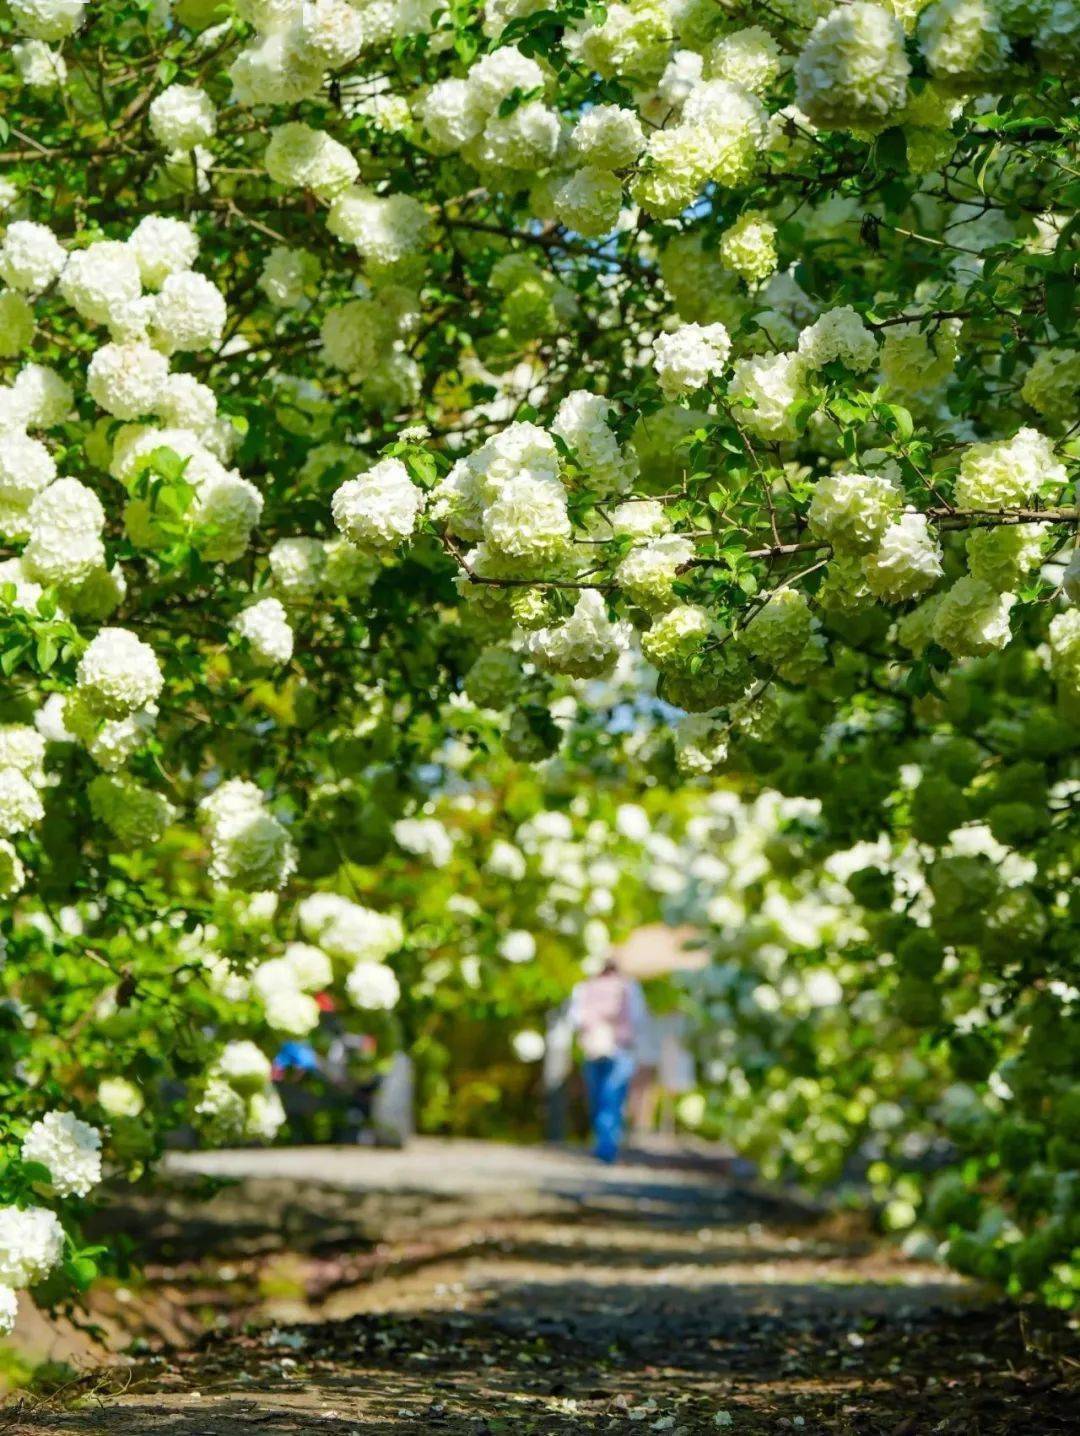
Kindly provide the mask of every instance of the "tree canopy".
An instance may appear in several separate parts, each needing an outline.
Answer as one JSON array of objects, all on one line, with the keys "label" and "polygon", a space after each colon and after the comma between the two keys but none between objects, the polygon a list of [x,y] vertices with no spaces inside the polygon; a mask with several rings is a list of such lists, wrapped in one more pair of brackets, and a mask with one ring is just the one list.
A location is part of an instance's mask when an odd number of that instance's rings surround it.
[{"label": "tree canopy", "polygon": [[[362,1028],[425,1059],[425,1120],[465,1127],[526,1070],[543,1012],[617,938],[646,919],[694,923],[714,958],[683,994],[699,1017],[703,1080],[681,1117],[756,1154],[770,1174],[868,1185],[888,1227],[941,1248],[960,1270],[1065,1304],[1074,1280],[1080,1150],[1076,975],[1080,680],[1078,236],[1080,9],[1075,0],[632,1],[490,0],[5,0],[0,7],[0,881],[7,959],[0,971],[0,1330],[24,1287],[59,1301],[121,1255],[84,1246],[79,1216],[106,1168],[139,1178],[182,1122],[210,1141],[273,1140],[284,1118],[268,1067],[276,1044],[314,1029],[324,991]],[[476,1067],[464,1089],[449,1070],[454,1024],[476,1034]]]}]

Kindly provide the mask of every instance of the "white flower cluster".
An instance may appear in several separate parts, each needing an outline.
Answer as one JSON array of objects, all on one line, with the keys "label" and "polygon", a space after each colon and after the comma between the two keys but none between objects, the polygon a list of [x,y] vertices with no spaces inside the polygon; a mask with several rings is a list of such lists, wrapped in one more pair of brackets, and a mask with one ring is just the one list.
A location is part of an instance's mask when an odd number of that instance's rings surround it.
[{"label": "white flower cluster", "polygon": [[95,818],[104,823],[122,846],[129,849],[149,849],[159,841],[176,816],[176,810],[162,794],[129,780],[116,778],[103,773],[91,780],[87,792],[91,810]]},{"label": "white flower cluster", "polygon": [[710,378],[719,376],[724,370],[731,347],[730,335],[724,325],[718,322],[704,326],[694,323],[685,325],[670,333],[658,335],[654,345],[654,364],[662,392],[667,399],[672,400],[702,388]]},{"label": "white flower cluster", "polygon": [[278,598],[268,597],[248,606],[233,620],[233,629],[248,643],[252,655],[257,662],[267,666],[277,666],[288,662],[293,655],[294,635],[284,607]]},{"label": "white flower cluster", "polygon": [[694,556],[693,541],[679,534],[663,534],[631,548],[621,560],[615,570],[615,580],[629,599],[647,612],[655,612],[671,607],[676,601],[673,589],[678,573]]},{"label": "white flower cluster", "polygon": [[393,826],[394,837],[399,846],[409,853],[424,858],[435,868],[446,866],[453,856],[454,846],[453,837],[444,824],[434,817],[421,818],[405,818],[397,820]]},{"label": "white flower cluster", "polygon": [[266,808],[263,791],[247,780],[233,779],[223,783],[200,804],[210,847],[209,873],[213,881],[226,887],[256,892],[283,888],[296,867],[295,849],[286,829]]},{"label": "white flower cluster", "polygon": [[373,277],[384,276],[422,249],[429,230],[429,218],[423,205],[411,196],[401,193],[379,196],[363,186],[353,186],[337,194],[330,207],[326,225],[330,233],[355,248]]},{"label": "white flower cluster", "polygon": [[198,87],[181,84],[172,84],[154,98],[148,109],[148,119],[151,132],[161,148],[170,153],[186,153],[209,141],[216,131],[216,110],[208,95]]},{"label": "white flower cluster", "polygon": [[229,70],[235,99],[244,106],[285,105],[308,99],[318,91],[328,70],[337,70],[351,63],[364,51],[402,36],[413,36],[432,30],[440,0],[405,0],[393,6],[370,0],[240,0],[237,13],[257,30],[256,38],[234,60]]},{"label": "white flower cluster", "polygon": [[[466,78],[439,81],[430,89],[420,104],[420,116],[434,151],[445,154],[460,150],[464,158],[481,172],[519,171],[528,172],[543,168],[554,159],[560,140],[560,117],[536,96],[544,90],[545,76],[538,62],[509,45],[485,54],[472,65]],[[507,113],[499,113],[515,94],[525,97]]]},{"label": "white flower cluster", "polygon": [[264,156],[264,164],[270,179],[286,187],[310,190],[316,197],[328,202],[355,182],[359,174],[358,162],[347,148],[327,134],[300,122],[290,122],[274,128]]},{"label": "white flower cluster", "polygon": [[11,55],[22,83],[29,89],[40,91],[48,91],[63,85],[67,77],[67,67],[63,56],[40,39],[29,39],[11,46]]},{"label": "white flower cluster", "polygon": [[305,935],[333,957],[345,961],[372,960],[380,961],[396,951],[404,944],[404,932],[400,920],[394,915],[377,912],[332,893],[315,893],[303,900],[297,909],[300,926]]},{"label": "white flower cluster", "polygon": [[363,474],[342,484],[333,495],[331,509],[334,522],[347,540],[359,549],[376,554],[391,551],[411,536],[424,506],[424,494],[412,481],[404,464],[397,458],[388,458],[379,462]]},{"label": "white flower cluster", "polygon": [[634,199],[655,218],[672,218],[690,205],[709,181],[732,189],[746,180],[752,171],[766,133],[766,113],[758,99],[747,90],[724,79],[712,79],[696,84],[688,94],[679,125],[654,130],[644,153],[643,169],[631,188]]},{"label": "white flower cluster", "polygon": [[819,369],[831,362],[838,360],[853,373],[860,374],[867,372],[877,361],[877,341],[851,306],[843,306],[824,312],[816,322],[799,333],[798,352],[809,368]]},{"label": "white flower cluster", "polygon": [[573,451],[575,461],[582,471],[584,486],[605,498],[624,493],[630,488],[638,472],[637,458],[631,446],[620,446],[610,422],[615,413],[614,405],[602,397],[583,390],[573,390],[560,402],[551,425],[551,432]]},{"label": "white flower cluster", "polygon": [[[7,838],[27,831],[42,820],[44,812],[40,791],[45,785],[44,757],[45,749],[44,741],[35,728],[14,724],[0,726],[0,837]],[[22,866],[10,845],[4,844],[8,855],[3,866],[5,878],[3,885],[13,892],[21,887],[23,878]]]},{"label": "white flower cluster", "polygon": [[14,1325],[17,1303],[16,1292],[43,1281],[62,1261],[65,1244],[64,1230],[53,1212],[37,1205],[23,1208],[0,1206],[0,1337],[9,1334]]},{"label": "white flower cluster", "polygon": [[396,1006],[400,997],[400,985],[394,971],[383,963],[370,960],[360,960],[354,964],[346,979],[346,992],[354,1007],[367,1011],[390,1011]]},{"label": "white flower cluster", "polygon": [[84,652],[77,669],[77,693],[80,700],[91,712],[109,718],[123,718],[153,703],[160,693],[164,680],[153,649],[131,632],[119,628],[107,627],[100,630]]},{"label": "white flower cluster", "polygon": [[290,943],[281,957],[261,962],[251,974],[251,990],[261,1003],[266,1023],[276,1031],[296,1037],[305,1035],[318,1025],[320,1010],[314,994],[329,986],[333,976],[331,960],[322,949],[306,943]]},{"label": "white flower cluster", "polygon": [[955,657],[984,656],[1007,645],[1011,636],[1009,614],[1016,601],[1016,594],[1000,592],[981,579],[965,574],[942,594],[934,612],[932,630],[934,641]]},{"label": "white flower cluster", "polygon": [[893,13],[883,5],[857,0],[853,4],[839,6],[817,21],[795,64],[796,103],[813,123],[823,128],[876,129],[888,124],[905,103],[911,66],[906,54],[903,29]]},{"label": "white flower cluster", "polygon": [[[110,473],[130,490],[135,489],[142,472],[158,451],[169,450],[183,464],[182,481],[195,490],[182,515],[183,530],[202,557],[210,561],[233,562],[247,550],[253,531],[261,518],[264,500],[258,489],[234,469],[228,469],[219,456],[231,446],[231,426],[213,414],[213,395],[205,386],[176,383],[189,377],[174,374],[166,388],[161,407],[201,427],[133,425],[123,427],[114,438]],[[148,498],[132,497],[123,510],[127,536],[137,548],[155,549],[166,545],[169,536],[162,528],[153,504]]]},{"label": "white flower cluster", "polygon": [[736,359],[734,363],[732,377],[728,387],[728,398],[740,402],[733,412],[738,422],[766,440],[791,440],[797,436],[791,408],[805,395],[805,363],[801,355],[793,352]]},{"label": "white flower cluster", "polygon": [[596,589],[586,589],[579,597],[571,614],[560,623],[539,629],[529,634],[525,642],[528,655],[538,668],[578,678],[595,678],[610,673],[629,644],[628,624],[609,618],[603,596]]},{"label": "white flower cluster", "polygon": [[759,26],[751,26],[724,34],[714,42],[708,57],[709,77],[724,79],[759,95],[766,91],[781,71],[781,53],[776,41],[768,31]]},{"label": "white flower cluster", "polygon": [[371,1011],[387,1011],[396,1006],[400,993],[398,980],[384,960],[403,945],[404,934],[399,918],[377,912],[331,893],[316,893],[302,901],[298,909],[300,925],[305,934],[333,957],[350,964],[345,990],[354,1006]]},{"label": "white flower cluster", "polygon": [[954,492],[954,502],[958,508],[966,510],[996,510],[1022,506],[1041,493],[1051,494],[1066,482],[1065,466],[1055,457],[1052,442],[1036,430],[1024,426],[1011,439],[971,444],[963,452]]},{"label": "white flower cluster", "polygon": [[126,1119],[138,1117],[145,1109],[145,1098],[139,1087],[129,1079],[118,1075],[103,1078],[98,1084],[97,1093],[98,1104],[107,1117],[115,1119]]},{"label": "white flower cluster", "polygon": [[890,477],[883,475],[837,473],[820,478],[814,485],[807,517],[811,532],[831,543],[837,551],[862,554],[871,551],[880,541],[886,528],[898,512],[902,496]]},{"label": "white flower cluster", "polygon": [[902,602],[920,595],[933,585],[943,573],[941,547],[924,514],[906,513],[885,529],[878,547],[862,559],[863,572],[871,593],[887,602]]},{"label": "white flower cluster", "polygon": [[748,210],[720,237],[719,256],[724,266],[751,284],[760,283],[773,273],[777,265],[777,255],[775,246],[776,228],[774,223],[758,211]]},{"label": "white flower cluster", "polygon": [[39,1163],[48,1169],[52,1188],[60,1197],[85,1196],[100,1182],[102,1173],[100,1131],[68,1112],[52,1111],[31,1125],[22,1141],[21,1154],[24,1161]]},{"label": "white flower cluster", "polygon": [[271,1083],[271,1064],[258,1047],[250,1040],[238,1040],[226,1044],[206,1076],[193,1107],[193,1114],[200,1131],[208,1140],[221,1144],[239,1140],[272,1141],[285,1122],[286,1116],[281,1100]]},{"label": "white flower cluster", "polygon": [[[466,458],[458,461],[433,493],[432,518],[445,522],[450,533],[468,541],[481,539],[496,558],[542,563],[564,550],[571,533],[565,490],[560,478],[558,451],[550,434],[530,422],[513,422]],[[573,417],[569,411],[563,415],[568,427]]]},{"label": "white flower cluster", "polygon": [[80,27],[83,21],[87,0],[10,0],[9,11],[18,31],[35,39],[48,42],[61,41],[74,34]]}]

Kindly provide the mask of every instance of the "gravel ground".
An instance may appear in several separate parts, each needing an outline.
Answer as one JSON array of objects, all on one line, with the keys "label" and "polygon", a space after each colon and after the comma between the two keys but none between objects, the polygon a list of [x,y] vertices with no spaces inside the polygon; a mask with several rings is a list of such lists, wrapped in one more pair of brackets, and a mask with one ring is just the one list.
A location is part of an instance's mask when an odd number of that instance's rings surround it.
[{"label": "gravel ground", "polygon": [[[999,1305],[938,1269],[903,1261],[842,1223],[760,1191],[698,1155],[675,1160],[658,1157],[600,1170],[580,1157],[466,1143],[421,1145],[403,1154],[347,1151],[214,1154],[179,1166],[246,1178],[242,1187],[215,1199],[236,1215],[238,1196],[262,1206],[266,1229],[308,1235],[261,1256],[260,1328],[217,1332],[184,1351],[173,1348],[96,1371],[47,1401],[17,1400],[0,1417],[2,1431],[101,1436],[210,1436],[389,1433],[771,1432],[907,1436],[930,1432],[1043,1436],[1078,1431],[1075,1344],[1064,1320]],[[299,1176],[326,1184],[305,1225]],[[292,1192],[289,1221],[275,1211],[270,1193]],[[387,1228],[374,1249],[361,1232],[378,1223]],[[257,1222],[238,1223],[258,1251]]]}]

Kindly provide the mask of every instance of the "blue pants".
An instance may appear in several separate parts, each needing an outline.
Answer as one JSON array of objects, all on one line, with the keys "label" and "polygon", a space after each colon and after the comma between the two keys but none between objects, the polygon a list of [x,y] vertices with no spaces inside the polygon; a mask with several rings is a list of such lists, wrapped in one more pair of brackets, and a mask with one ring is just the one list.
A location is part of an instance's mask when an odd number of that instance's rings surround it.
[{"label": "blue pants", "polygon": [[616,1159],[622,1134],[625,1104],[629,1087],[636,1065],[631,1052],[618,1051],[611,1056],[588,1060],[584,1064],[584,1076],[594,1143],[594,1155],[607,1163]]}]

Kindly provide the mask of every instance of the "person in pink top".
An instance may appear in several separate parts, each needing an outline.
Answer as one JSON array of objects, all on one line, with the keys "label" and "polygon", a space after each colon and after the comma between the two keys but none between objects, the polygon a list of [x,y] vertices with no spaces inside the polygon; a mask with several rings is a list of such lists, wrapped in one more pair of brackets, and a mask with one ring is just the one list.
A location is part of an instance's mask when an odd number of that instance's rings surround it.
[{"label": "person in pink top", "polygon": [[599,974],[576,985],[570,999],[570,1021],[577,1034],[584,1058],[584,1075],[595,1154],[602,1161],[613,1162],[618,1155],[623,1129],[626,1098],[636,1065],[635,1047],[648,1022],[648,1010],[639,983],[624,976],[610,958]]}]

